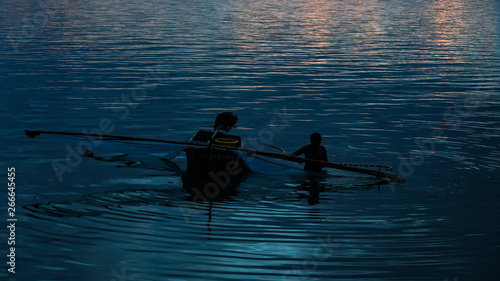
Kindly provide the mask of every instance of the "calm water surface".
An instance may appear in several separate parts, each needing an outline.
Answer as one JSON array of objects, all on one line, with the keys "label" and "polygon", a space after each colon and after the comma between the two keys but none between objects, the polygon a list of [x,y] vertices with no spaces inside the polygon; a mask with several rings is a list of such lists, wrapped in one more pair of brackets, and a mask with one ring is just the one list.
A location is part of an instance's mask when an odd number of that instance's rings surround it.
[{"label": "calm water surface", "polygon": [[[293,0],[136,1],[5,0],[0,3],[0,66],[2,134],[0,149],[2,168],[16,167],[16,275],[7,273],[7,230],[1,230],[2,280],[117,280],[496,280],[500,275],[499,177],[500,109],[500,33],[498,1],[425,0],[409,1],[344,0],[316,1]],[[233,132],[246,138],[249,148],[266,149],[268,141],[283,147],[289,153],[304,144],[312,131],[322,132],[331,159],[339,162],[382,163],[393,166],[409,182],[378,187],[327,180],[325,190],[315,197],[302,189],[307,178],[253,176],[241,184],[236,195],[224,201],[210,204],[193,202],[182,188],[181,179],[171,172],[85,159],[59,181],[51,163],[66,159],[68,140],[46,137],[27,139],[23,129],[66,131],[98,130],[103,119],[109,121],[111,134],[186,140],[199,128],[210,128],[216,113],[232,110],[240,116],[239,126]],[[2,216],[7,219],[6,197],[1,206]]]}]

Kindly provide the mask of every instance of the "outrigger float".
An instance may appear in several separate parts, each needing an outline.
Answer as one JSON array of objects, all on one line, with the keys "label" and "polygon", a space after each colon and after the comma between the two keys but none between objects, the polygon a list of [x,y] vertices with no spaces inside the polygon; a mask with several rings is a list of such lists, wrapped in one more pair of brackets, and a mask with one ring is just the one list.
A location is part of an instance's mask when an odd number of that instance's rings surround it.
[{"label": "outrigger float", "polygon": [[[239,183],[242,177],[250,172],[265,174],[316,176],[320,177],[329,176],[370,176],[387,183],[396,182],[403,183],[407,181],[395,174],[382,170],[382,168],[391,170],[390,166],[362,164],[356,167],[356,164],[338,163],[307,159],[284,154],[244,148],[241,137],[229,133],[236,125],[238,118],[234,113],[224,112],[217,116],[214,125],[214,131],[200,130],[188,142],[138,137],[85,133],[24,130],[27,136],[33,138],[41,134],[60,135],[84,144],[86,148],[96,149],[132,155],[147,155],[159,157],[162,159],[171,160],[177,157],[181,152],[185,152],[187,163],[186,171],[182,175],[182,180],[186,189],[192,194],[204,190],[211,190],[215,194],[222,190],[226,193],[231,193]],[[317,173],[305,171],[293,165],[299,163],[319,164],[328,169],[325,173]],[[215,191],[217,186],[220,190]]]}]

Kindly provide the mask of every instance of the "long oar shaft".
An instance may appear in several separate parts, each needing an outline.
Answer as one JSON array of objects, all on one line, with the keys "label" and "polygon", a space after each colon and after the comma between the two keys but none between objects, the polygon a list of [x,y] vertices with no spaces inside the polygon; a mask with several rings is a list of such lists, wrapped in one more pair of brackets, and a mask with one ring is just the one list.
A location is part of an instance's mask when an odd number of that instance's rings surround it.
[{"label": "long oar shaft", "polygon": [[[212,147],[224,149],[236,150],[252,154],[286,160],[300,163],[319,164],[331,168],[349,171],[381,177],[385,177],[397,182],[405,182],[406,180],[394,174],[388,173],[367,169],[352,167],[324,161],[302,158],[288,155],[242,148],[213,145]],[[35,131],[25,130],[26,135],[32,139],[41,134],[51,134],[73,136],[83,136],[96,138],[100,139],[117,140],[144,141],[175,144],[207,147],[209,144],[176,141],[157,139],[136,137],[109,135],[85,133],[60,132],[42,131]]]},{"label": "long oar shaft", "polygon": [[371,175],[379,177],[385,177],[397,182],[405,182],[406,180],[394,174],[388,173],[372,170],[354,167],[340,165],[338,164],[324,161],[309,159],[302,158],[288,155],[262,151],[252,150],[240,148],[236,148],[238,150],[257,155],[262,156],[272,157],[295,162],[304,163],[316,164],[320,164],[326,167],[342,170],[350,171],[360,173]]},{"label": "long oar shaft", "polygon": [[166,140],[148,138],[136,137],[123,136],[111,135],[100,134],[84,133],[63,132],[43,131],[35,131],[25,130],[26,135],[31,138],[34,138],[39,135],[44,134],[66,135],[69,136],[83,136],[96,138],[101,139],[120,140],[143,141],[157,142],[164,143],[179,144],[184,145],[207,146],[207,144],[196,143]]}]

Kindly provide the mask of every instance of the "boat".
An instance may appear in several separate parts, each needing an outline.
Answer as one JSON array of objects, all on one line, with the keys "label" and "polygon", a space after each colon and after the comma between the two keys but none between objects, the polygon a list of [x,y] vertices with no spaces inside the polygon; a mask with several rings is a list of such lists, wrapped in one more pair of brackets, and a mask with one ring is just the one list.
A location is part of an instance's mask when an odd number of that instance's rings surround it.
[{"label": "boat", "polygon": [[[390,167],[383,165],[372,165],[367,168],[351,164],[329,162],[302,158],[284,154],[245,148],[241,137],[228,133],[237,125],[238,117],[232,112],[223,112],[216,117],[212,130],[200,130],[188,141],[180,141],[89,133],[60,132],[24,130],[28,137],[33,138],[42,134],[57,135],[65,137],[78,143],[76,151],[72,154],[94,154],[87,151],[82,151],[81,147],[133,155],[145,155],[157,157],[164,160],[174,160],[181,152],[185,153],[187,165],[181,176],[183,186],[194,198],[206,201],[218,200],[234,193],[241,180],[251,173],[282,176],[323,177],[370,177],[386,183],[407,181],[397,175],[380,169]],[[319,164],[326,168],[327,173],[319,173],[304,171],[300,165],[304,163]],[[63,171],[72,169],[64,169],[65,162],[59,164]]]},{"label": "boat", "polygon": [[191,194],[195,199],[199,198],[205,201],[217,201],[230,196],[234,194],[243,176],[248,170],[243,159],[239,154],[228,148],[242,148],[242,140],[240,136],[232,135],[228,134],[230,130],[237,126],[238,117],[233,113],[227,111],[217,115],[214,125],[214,132],[205,130],[200,130],[191,138],[190,143],[204,145],[187,147],[183,150],[186,154],[187,166],[185,171],[182,175],[183,188]]}]

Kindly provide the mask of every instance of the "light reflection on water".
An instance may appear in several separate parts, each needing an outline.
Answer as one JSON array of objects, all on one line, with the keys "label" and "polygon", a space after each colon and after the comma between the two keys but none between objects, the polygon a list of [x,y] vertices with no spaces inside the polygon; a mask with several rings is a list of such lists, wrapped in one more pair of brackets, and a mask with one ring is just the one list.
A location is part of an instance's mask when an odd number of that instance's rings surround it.
[{"label": "light reflection on water", "polygon": [[[58,1],[47,4],[54,11],[29,39],[22,36],[23,18],[43,11],[35,1],[7,1],[2,11],[0,32],[11,40],[1,47],[0,75],[4,129],[1,161],[16,166],[19,172],[19,203],[25,207],[19,214],[19,271],[25,280],[111,280],[123,275],[135,280],[193,279],[216,280],[304,280],[405,280],[483,279],[497,276],[498,250],[497,202],[499,117],[499,55],[498,12],[495,1],[286,1],[153,1],[138,4],[130,1]],[[217,112],[233,110],[241,117],[236,133],[247,139],[256,138],[262,128],[275,128],[271,141],[290,152],[303,144],[313,130],[322,133],[332,161],[344,162],[382,162],[398,168],[403,158],[415,162],[407,184],[381,187],[331,183],[315,198],[301,188],[301,180],[256,177],[242,184],[236,196],[220,203],[193,203],[182,189],[179,178],[161,170],[143,170],[86,160],[59,183],[51,168],[52,161],[66,158],[65,141],[25,138],[21,130],[33,129],[78,131],[97,128],[104,117],[112,119],[115,134],[186,140],[200,127],[209,128]],[[285,112],[286,123],[270,126],[276,111]],[[17,43],[19,52],[12,51],[12,42]]]}]

